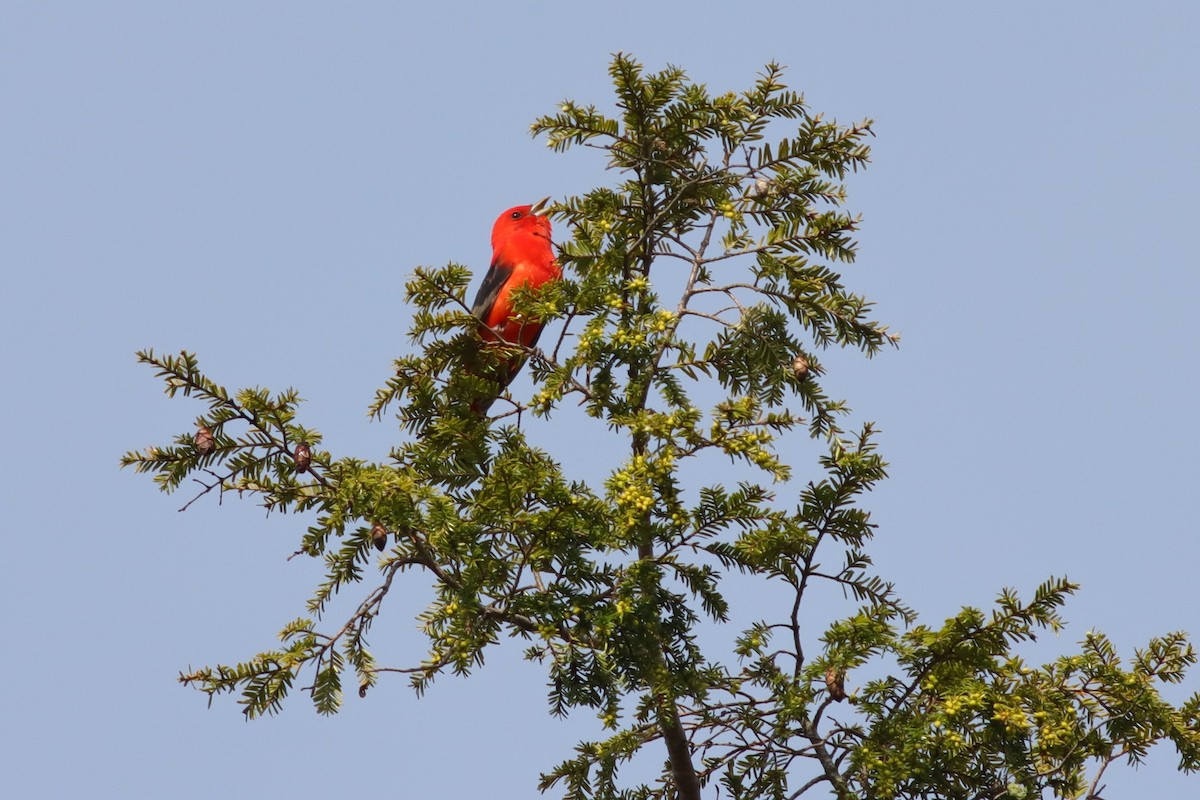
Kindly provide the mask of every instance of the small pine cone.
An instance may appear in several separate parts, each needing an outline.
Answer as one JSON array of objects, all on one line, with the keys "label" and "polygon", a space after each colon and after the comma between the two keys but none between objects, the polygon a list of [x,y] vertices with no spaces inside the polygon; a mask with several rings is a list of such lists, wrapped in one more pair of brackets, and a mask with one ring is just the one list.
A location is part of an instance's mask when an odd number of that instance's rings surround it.
[{"label": "small pine cone", "polygon": [[844,686],[844,682],[845,676],[843,672],[839,671],[830,666],[825,673],[825,683],[831,699],[838,702],[845,700],[847,696]]},{"label": "small pine cone", "polygon": [[799,380],[804,381],[809,377],[810,371],[810,366],[807,359],[804,355],[800,354],[794,357],[792,364],[792,369],[794,374]]},{"label": "small pine cone", "polygon": [[296,445],[293,455],[297,473],[302,473],[308,470],[312,461],[311,447],[303,442]]},{"label": "small pine cone", "polygon": [[373,526],[370,532],[372,542],[378,550],[383,551],[387,544],[387,531],[380,523],[376,522]]},{"label": "small pine cone", "polygon": [[212,432],[207,426],[200,426],[194,436],[193,440],[196,451],[202,456],[206,456],[215,450],[215,440]]}]

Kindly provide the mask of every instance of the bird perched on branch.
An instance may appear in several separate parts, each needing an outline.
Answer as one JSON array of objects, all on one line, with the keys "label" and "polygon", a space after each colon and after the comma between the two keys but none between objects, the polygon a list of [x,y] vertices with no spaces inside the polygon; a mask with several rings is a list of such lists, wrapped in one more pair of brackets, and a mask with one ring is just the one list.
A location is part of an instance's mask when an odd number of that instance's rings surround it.
[{"label": "bird perched on branch", "polygon": [[[481,320],[480,337],[484,343],[499,341],[530,348],[538,341],[542,328],[542,321],[515,314],[511,302],[512,290],[522,287],[535,289],[560,279],[562,273],[555,259],[551,241],[551,222],[542,213],[550,198],[546,198],[534,204],[514,207],[501,214],[494,224],[491,237],[493,252],[491,264],[472,306],[472,313]],[[526,353],[517,353],[505,359],[498,365],[484,370],[484,376],[496,383],[500,391],[513,380],[526,359]],[[479,416],[485,413],[496,397],[490,396],[475,400],[471,407]]]}]

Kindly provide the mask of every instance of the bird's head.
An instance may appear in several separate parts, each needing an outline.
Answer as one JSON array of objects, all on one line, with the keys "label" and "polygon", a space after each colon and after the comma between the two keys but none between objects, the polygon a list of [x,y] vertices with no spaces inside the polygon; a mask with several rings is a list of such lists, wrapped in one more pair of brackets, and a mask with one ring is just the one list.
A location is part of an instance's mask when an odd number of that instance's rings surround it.
[{"label": "bird's head", "polygon": [[551,236],[551,224],[549,219],[543,212],[551,198],[547,197],[532,205],[517,206],[506,210],[495,222],[492,233],[492,244],[494,252],[500,250],[504,244],[515,236],[535,236],[550,240]]}]

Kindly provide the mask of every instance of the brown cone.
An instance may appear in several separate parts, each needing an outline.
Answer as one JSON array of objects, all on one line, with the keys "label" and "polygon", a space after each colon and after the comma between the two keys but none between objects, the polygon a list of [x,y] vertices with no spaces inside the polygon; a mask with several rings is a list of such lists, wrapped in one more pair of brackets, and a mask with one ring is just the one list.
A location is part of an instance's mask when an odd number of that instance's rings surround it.
[{"label": "brown cone", "polygon": [[312,456],[310,447],[305,443],[300,443],[296,445],[293,455],[297,472],[302,473],[308,470],[311,464]]},{"label": "brown cone", "polygon": [[378,522],[373,525],[370,533],[372,542],[378,550],[383,551],[387,544],[387,530]]},{"label": "brown cone", "polygon": [[839,702],[845,700],[847,696],[844,686],[845,674],[832,667],[826,670],[825,676],[826,686],[832,700]]},{"label": "brown cone", "polygon": [[205,426],[200,426],[193,438],[195,449],[201,456],[205,456],[213,452],[215,448],[215,439],[210,429]]},{"label": "brown cone", "polygon": [[795,376],[802,381],[807,379],[810,373],[810,366],[807,359],[804,355],[800,354],[794,357],[792,364],[792,369]]}]

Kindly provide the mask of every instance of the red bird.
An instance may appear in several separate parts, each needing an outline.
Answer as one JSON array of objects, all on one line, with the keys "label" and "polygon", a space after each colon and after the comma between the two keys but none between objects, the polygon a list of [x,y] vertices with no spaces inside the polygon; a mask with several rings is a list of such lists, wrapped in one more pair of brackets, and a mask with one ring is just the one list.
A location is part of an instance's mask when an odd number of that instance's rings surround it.
[{"label": "red bird", "polygon": [[[491,264],[472,306],[472,312],[481,320],[480,335],[485,342],[501,340],[531,348],[539,338],[542,328],[541,320],[522,317],[513,313],[510,294],[517,287],[537,288],[561,279],[561,271],[555,259],[551,241],[551,222],[541,213],[550,198],[546,198],[532,205],[518,206],[505,211],[495,222],[491,237],[493,252]],[[525,354],[511,357],[487,377],[497,383],[501,389],[509,384],[519,371],[525,360]],[[495,398],[487,397],[472,402],[472,409],[478,414],[484,414]]]}]

